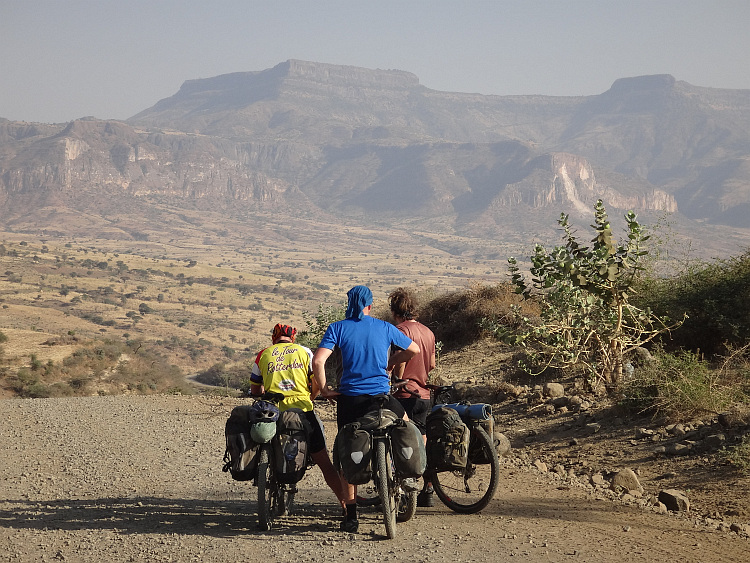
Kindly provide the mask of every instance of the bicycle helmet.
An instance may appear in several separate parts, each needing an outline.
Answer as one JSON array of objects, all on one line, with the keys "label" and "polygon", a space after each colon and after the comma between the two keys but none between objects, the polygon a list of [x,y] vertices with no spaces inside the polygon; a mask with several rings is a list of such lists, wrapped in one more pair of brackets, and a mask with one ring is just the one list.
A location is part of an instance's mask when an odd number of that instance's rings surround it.
[{"label": "bicycle helmet", "polygon": [[250,426],[250,435],[253,441],[258,444],[269,443],[276,433],[277,427],[276,422],[256,422]]},{"label": "bicycle helmet", "polygon": [[274,326],[272,333],[272,340],[275,344],[281,337],[286,337],[290,338],[293,343],[296,336],[297,329],[292,326],[279,323]]}]

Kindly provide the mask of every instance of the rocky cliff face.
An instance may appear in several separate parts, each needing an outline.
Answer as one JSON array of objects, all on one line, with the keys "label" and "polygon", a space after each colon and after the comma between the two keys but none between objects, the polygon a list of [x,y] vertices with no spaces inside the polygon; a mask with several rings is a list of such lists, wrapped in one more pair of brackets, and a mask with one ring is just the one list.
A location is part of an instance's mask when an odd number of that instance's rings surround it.
[{"label": "rocky cliff face", "polygon": [[190,203],[200,200],[219,202],[233,209],[253,209],[303,200],[308,208],[357,215],[377,211],[381,219],[409,217],[447,217],[464,224],[501,209],[558,209],[588,215],[596,198],[613,208],[687,213],[691,217],[750,228],[746,212],[735,212],[750,205],[750,92],[700,89],[664,76],[618,80],[607,93],[586,98],[504,97],[436,92],[423,87],[412,73],[390,70],[372,70],[291,60],[264,71],[231,74],[186,82],[177,93],[123,123],[85,119],[61,126],[0,121],[0,218],[16,213],[22,202],[74,205],[92,193]]}]

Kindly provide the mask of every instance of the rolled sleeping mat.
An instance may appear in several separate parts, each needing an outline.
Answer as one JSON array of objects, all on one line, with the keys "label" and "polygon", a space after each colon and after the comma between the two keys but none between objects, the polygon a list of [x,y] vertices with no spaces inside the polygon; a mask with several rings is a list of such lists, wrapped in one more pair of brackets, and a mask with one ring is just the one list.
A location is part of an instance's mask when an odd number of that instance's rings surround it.
[{"label": "rolled sleeping mat", "polygon": [[453,404],[445,404],[435,405],[433,409],[441,407],[448,407],[458,411],[459,416],[477,420],[488,420],[492,415],[492,408],[490,404],[481,403],[471,404],[451,403]]}]

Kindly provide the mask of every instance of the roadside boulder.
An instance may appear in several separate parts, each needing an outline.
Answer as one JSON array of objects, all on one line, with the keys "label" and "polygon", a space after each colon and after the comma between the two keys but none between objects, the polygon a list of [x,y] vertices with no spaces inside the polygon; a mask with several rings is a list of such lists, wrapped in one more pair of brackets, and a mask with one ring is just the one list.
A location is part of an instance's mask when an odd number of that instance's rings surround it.
[{"label": "roadside boulder", "polygon": [[611,489],[617,491],[619,487],[631,494],[639,495],[643,494],[644,490],[638,479],[638,478],[634,471],[630,469],[622,469],[615,474],[611,482],[610,487]]},{"label": "roadside boulder", "polygon": [[496,451],[499,456],[506,456],[511,450],[511,442],[504,434],[499,432],[494,432],[494,440]]},{"label": "roadside boulder", "polygon": [[543,390],[545,395],[549,397],[554,398],[563,397],[565,394],[564,387],[561,383],[549,382],[544,384]]},{"label": "roadside boulder", "polygon": [[675,489],[667,489],[659,492],[658,498],[659,502],[663,503],[667,508],[669,510],[673,512],[687,512],[690,508],[690,502],[686,495],[682,492]]}]

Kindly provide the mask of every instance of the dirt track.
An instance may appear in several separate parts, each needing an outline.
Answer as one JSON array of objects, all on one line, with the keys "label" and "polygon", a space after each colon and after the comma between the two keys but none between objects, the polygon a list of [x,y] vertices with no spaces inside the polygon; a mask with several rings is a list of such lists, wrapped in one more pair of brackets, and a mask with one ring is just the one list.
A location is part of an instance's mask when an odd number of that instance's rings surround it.
[{"label": "dirt track", "polygon": [[[584,491],[561,487],[547,476],[504,461],[504,476],[494,502],[480,515],[458,515],[439,504],[434,508],[419,509],[413,521],[399,525],[399,538],[387,541],[378,513],[364,509],[358,535],[338,532],[338,510],[317,469],[310,471],[301,484],[297,514],[283,519],[276,531],[255,531],[254,488],[247,483],[234,482],[220,467],[224,448],[223,423],[237,399],[168,396],[120,397],[60,399],[0,400],[0,561],[253,561],[400,561],[444,563],[462,561],[553,561],[696,561],[707,562],[748,561],[750,541],[735,534],[707,530],[686,517],[658,514],[590,498]],[[333,431],[332,411],[323,408],[322,415],[329,431]]]}]

